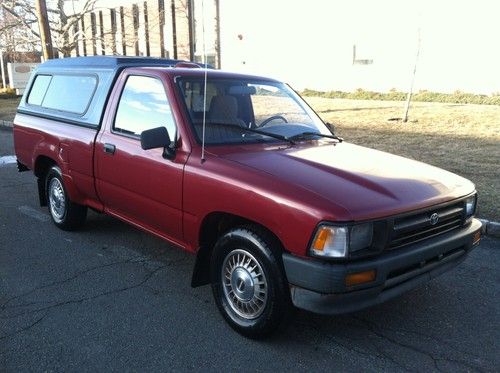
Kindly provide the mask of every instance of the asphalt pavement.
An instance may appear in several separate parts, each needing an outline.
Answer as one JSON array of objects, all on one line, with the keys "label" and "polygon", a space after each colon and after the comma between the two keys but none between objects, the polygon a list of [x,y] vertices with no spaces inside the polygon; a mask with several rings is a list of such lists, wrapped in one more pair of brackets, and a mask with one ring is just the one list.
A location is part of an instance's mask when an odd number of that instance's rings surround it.
[{"label": "asphalt pavement", "polygon": [[[10,158],[0,158],[0,372],[43,371],[306,371],[418,371],[477,372],[498,371],[500,364],[500,241],[486,238],[460,266],[427,284],[387,303],[349,315],[329,317],[297,311],[285,330],[262,342],[245,339],[230,329],[218,313],[209,287],[191,289],[190,279],[194,258],[189,254],[171,247],[167,243],[105,215],[90,213],[85,228],[77,232],[64,232],[53,226],[46,209],[38,206],[36,181],[31,172],[18,173]],[[13,155],[11,130],[0,130],[0,157]]]}]

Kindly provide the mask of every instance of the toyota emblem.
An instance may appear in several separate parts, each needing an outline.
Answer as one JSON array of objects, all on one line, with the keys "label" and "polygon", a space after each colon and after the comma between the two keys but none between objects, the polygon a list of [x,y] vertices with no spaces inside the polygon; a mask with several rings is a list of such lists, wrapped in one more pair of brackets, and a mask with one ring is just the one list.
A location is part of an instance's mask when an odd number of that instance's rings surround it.
[{"label": "toyota emblem", "polygon": [[432,225],[436,225],[438,223],[439,219],[439,215],[437,213],[433,213],[430,217],[430,224]]}]

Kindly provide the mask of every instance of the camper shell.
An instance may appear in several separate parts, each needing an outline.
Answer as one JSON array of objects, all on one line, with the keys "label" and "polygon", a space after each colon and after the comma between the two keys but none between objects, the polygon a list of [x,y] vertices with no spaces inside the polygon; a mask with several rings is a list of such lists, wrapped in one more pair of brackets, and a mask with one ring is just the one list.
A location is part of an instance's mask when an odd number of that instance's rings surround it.
[{"label": "camper shell", "polygon": [[[47,119],[51,119],[94,128],[99,127],[105,110],[107,101],[112,87],[120,73],[126,68],[133,67],[174,67],[179,64],[185,66],[189,64],[193,67],[212,67],[208,65],[198,64],[182,60],[147,57],[128,57],[101,56],[92,58],[82,57],[49,60],[39,65],[32,75],[28,84],[27,89],[20,102],[18,109],[18,113],[33,115]],[[60,99],[74,100],[81,94],[78,82],[87,82],[89,86],[87,92],[90,100],[85,103],[83,109],[78,111],[62,110],[44,104],[42,96],[40,102],[28,102],[32,89],[36,88],[35,84],[38,78],[39,84],[50,84],[54,76],[70,76],[76,78],[76,86],[64,87],[61,92]],[[41,83],[42,78],[45,82]]]}]

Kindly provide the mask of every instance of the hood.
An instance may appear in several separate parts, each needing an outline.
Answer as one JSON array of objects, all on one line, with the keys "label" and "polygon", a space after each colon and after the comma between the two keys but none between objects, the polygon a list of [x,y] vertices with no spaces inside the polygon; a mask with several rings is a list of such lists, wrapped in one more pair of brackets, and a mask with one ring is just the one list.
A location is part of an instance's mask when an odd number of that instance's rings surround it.
[{"label": "hood", "polygon": [[357,221],[382,217],[426,207],[461,197],[473,192],[475,188],[470,181],[447,171],[419,162],[387,153],[343,142],[334,144],[320,141],[306,146],[295,146],[282,149],[275,148],[256,151],[248,148],[242,151],[219,154],[219,156],[264,172],[287,183],[291,183],[319,196],[348,211],[350,215],[349,220]]}]

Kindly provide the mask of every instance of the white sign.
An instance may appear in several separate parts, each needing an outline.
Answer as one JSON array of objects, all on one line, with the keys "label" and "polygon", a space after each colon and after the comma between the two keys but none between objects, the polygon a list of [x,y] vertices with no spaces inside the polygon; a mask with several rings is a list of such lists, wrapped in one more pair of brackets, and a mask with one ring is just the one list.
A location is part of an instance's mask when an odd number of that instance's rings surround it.
[{"label": "white sign", "polygon": [[8,63],[7,66],[8,75],[9,77],[10,87],[16,89],[16,94],[20,95],[23,94],[31,75],[31,72],[37,67],[38,63]]}]

